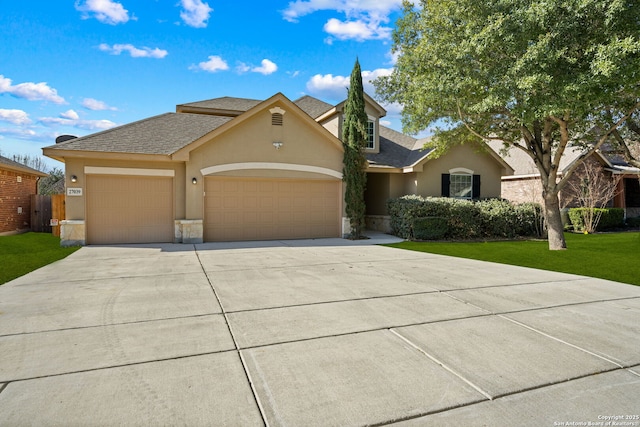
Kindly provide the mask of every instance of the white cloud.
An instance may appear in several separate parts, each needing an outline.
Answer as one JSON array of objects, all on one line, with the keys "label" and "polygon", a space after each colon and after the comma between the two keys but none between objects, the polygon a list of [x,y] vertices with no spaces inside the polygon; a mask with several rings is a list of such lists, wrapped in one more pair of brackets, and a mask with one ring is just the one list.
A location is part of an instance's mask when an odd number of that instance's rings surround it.
[{"label": "white cloud", "polygon": [[152,49],[148,47],[137,48],[130,44],[115,44],[112,46],[103,43],[98,46],[99,49],[103,51],[109,52],[114,55],[120,55],[124,51],[129,52],[130,56],[134,58],[144,58],[142,57],[162,59],[168,55],[168,51],[157,48]]},{"label": "white cloud", "polygon": [[35,83],[31,82],[21,83],[17,85],[12,85],[12,80],[1,75],[0,76],[0,93],[7,93],[16,97],[33,101],[36,100],[42,100],[52,102],[58,104],[64,104],[65,100],[57,94],[56,89],[50,88],[46,82]]},{"label": "white cloud", "polygon": [[[346,19],[342,21],[335,18],[329,19],[324,26],[324,30],[332,36],[340,40],[354,39],[360,41],[375,39],[390,39],[392,28],[383,25],[390,21],[389,14],[401,8],[403,0],[297,0],[289,3],[288,7],[282,13],[284,19],[290,22],[298,22],[300,17],[319,11],[335,11],[345,15]],[[331,43],[333,39],[329,38],[326,42]]]},{"label": "white cloud", "polygon": [[38,119],[38,122],[46,126],[55,126],[57,125],[66,126],[95,131],[96,130],[106,130],[114,127],[118,125],[110,120],[87,120],[64,118],[43,117]]},{"label": "white cloud", "polygon": [[[334,18],[330,18],[324,26],[324,31],[340,40],[344,40],[353,39],[357,41],[362,41],[376,39],[389,39],[392,31],[391,27],[383,27],[377,22],[367,22],[363,20],[349,21],[344,22]],[[331,44],[332,39],[328,39],[327,42]]]},{"label": "white cloud", "polygon": [[278,68],[276,64],[268,59],[263,59],[261,62],[261,66],[257,67],[254,67],[250,70],[253,72],[260,73],[264,75],[269,75],[275,72]]},{"label": "white cloud", "polygon": [[79,117],[78,113],[71,109],[67,111],[60,114],[60,117],[63,118],[73,120],[77,120],[80,118]]},{"label": "white cloud", "polygon": [[[331,74],[322,75],[317,73],[308,81],[306,86],[308,91],[316,96],[322,97],[334,100],[341,100],[346,99],[347,93],[346,88],[348,88],[350,83],[350,76],[334,76]],[[363,87],[365,92],[371,96],[375,96],[375,90],[372,81],[381,76],[391,75],[392,69],[381,68],[371,71],[362,71]]]},{"label": "white cloud", "polygon": [[170,53],[165,50],[156,48],[152,49],[149,47],[143,46],[142,48],[138,48],[131,44],[114,44],[112,47],[105,43],[103,43],[97,48],[105,52],[109,52],[113,55],[119,55],[123,52],[129,52],[132,58],[153,58],[162,59]]},{"label": "white cloud", "polygon": [[245,63],[243,62],[238,62],[238,64],[236,67],[236,71],[241,74],[244,73],[251,71],[251,67]]},{"label": "white cloud", "polygon": [[91,98],[85,98],[81,104],[84,108],[94,111],[102,111],[106,110],[117,111],[117,108],[109,106],[105,102],[101,101]]},{"label": "white cloud", "polygon": [[18,125],[27,125],[31,123],[31,121],[28,116],[28,115],[25,111],[14,109],[0,109],[0,121],[3,121]]},{"label": "white cloud", "polygon": [[347,94],[347,89],[349,85],[349,77],[339,76],[334,76],[331,74],[324,75],[316,74],[307,82],[306,86],[308,91],[313,95],[334,100],[341,100],[346,98]]},{"label": "white cloud", "polygon": [[33,140],[39,135],[34,130],[26,128],[0,128],[0,133],[4,136],[8,136],[20,139]]},{"label": "white cloud", "polygon": [[203,3],[202,0],[181,0],[181,5],[183,9],[180,14],[180,16],[185,23],[190,26],[196,28],[203,28],[207,27],[207,22],[213,9],[207,3]]},{"label": "white cloud", "polygon": [[382,120],[382,118],[379,122],[380,125],[388,127],[392,124],[392,122],[388,120]]},{"label": "white cloud", "polygon": [[252,72],[259,73],[265,75],[269,75],[277,71],[278,67],[276,64],[268,59],[263,59],[260,66],[252,66],[247,64],[243,62],[238,62],[238,65],[236,67],[236,71],[241,74],[243,73]]},{"label": "white cloud", "polygon": [[92,15],[100,22],[112,25],[116,25],[120,23],[125,23],[131,19],[136,19],[129,17],[129,12],[124,8],[122,4],[111,0],[88,0],[82,1],[78,0],[75,4],[75,8],[82,13],[82,19],[88,19],[92,17]]},{"label": "white cloud", "polygon": [[200,62],[197,66],[193,64],[189,69],[196,70],[198,69],[210,72],[224,71],[229,69],[227,62],[217,55],[213,55],[208,57],[208,61],[204,62]]}]

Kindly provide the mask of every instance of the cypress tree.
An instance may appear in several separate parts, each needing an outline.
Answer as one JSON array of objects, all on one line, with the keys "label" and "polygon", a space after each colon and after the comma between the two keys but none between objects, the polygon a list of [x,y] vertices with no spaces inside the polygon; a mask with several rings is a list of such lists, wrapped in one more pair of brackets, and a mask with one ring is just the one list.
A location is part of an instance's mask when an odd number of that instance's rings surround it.
[{"label": "cypress tree", "polygon": [[351,74],[347,100],[345,105],[342,132],[342,138],[344,149],[344,156],[343,179],[346,184],[345,197],[345,204],[346,214],[350,220],[351,230],[350,239],[357,239],[361,237],[365,224],[365,207],[364,194],[366,186],[366,167],[367,163],[364,152],[367,134],[367,115],[365,109],[364,96],[360,64],[357,59]]}]

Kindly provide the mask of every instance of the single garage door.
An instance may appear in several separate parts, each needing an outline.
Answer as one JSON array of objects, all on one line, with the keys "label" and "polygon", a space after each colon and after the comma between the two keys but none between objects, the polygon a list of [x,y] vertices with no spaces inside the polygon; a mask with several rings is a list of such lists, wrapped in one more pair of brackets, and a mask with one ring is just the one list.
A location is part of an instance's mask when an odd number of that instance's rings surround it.
[{"label": "single garage door", "polygon": [[263,240],[335,237],[340,236],[341,200],[341,180],[307,180],[207,177],[205,192],[205,241]]},{"label": "single garage door", "polygon": [[100,175],[87,175],[86,196],[87,209],[86,220],[86,236],[88,244],[150,243],[165,242],[172,242],[174,231],[173,206],[173,177],[152,177]]}]

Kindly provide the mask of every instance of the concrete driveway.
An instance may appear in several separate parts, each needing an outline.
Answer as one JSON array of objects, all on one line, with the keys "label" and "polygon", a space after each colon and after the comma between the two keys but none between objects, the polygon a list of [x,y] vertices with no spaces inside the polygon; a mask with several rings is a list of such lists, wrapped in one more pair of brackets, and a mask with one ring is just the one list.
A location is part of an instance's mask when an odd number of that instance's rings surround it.
[{"label": "concrete driveway", "polygon": [[540,426],[579,425],[640,425],[640,287],[577,276],[406,251],[370,245],[385,240],[376,238],[362,243],[335,239],[227,244],[85,247],[67,258],[0,287],[0,425],[230,425],[345,426],[374,425],[494,426],[509,425]]}]

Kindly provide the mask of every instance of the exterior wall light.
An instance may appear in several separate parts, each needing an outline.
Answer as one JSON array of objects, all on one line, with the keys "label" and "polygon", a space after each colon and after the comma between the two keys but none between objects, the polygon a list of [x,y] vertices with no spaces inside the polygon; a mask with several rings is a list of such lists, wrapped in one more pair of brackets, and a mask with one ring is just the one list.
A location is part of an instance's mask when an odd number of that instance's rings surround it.
[{"label": "exterior wall light", "polygon": [[77,177],[76,175],[72,175],[71,177],[71,181],[72,183],[76,183],[77,181]]},{"label": "exterior wall light", "polygon": [[283,146],[283,143],[281,142],[273,142],[273,146],[278,150]]},{"label": "exterior wall light", "polygon": [[192,179],[192,184],[196,185],[197,183],[197,179],[198,178],[194,177]]}]

